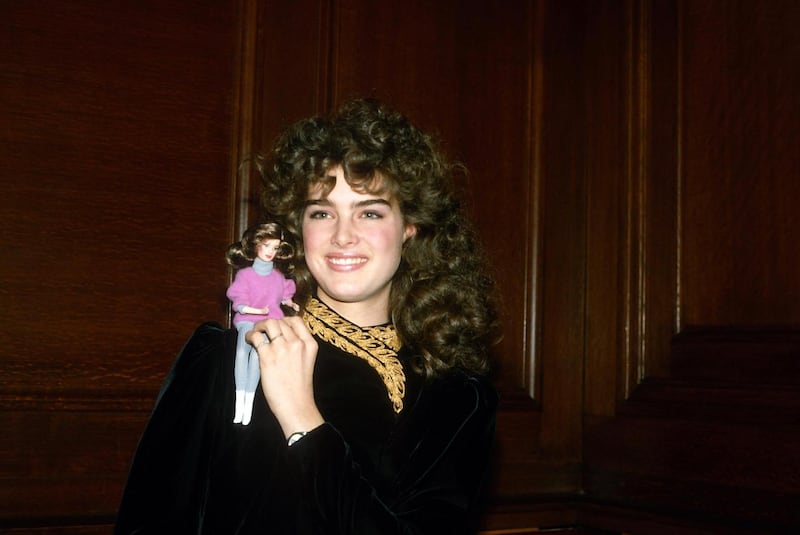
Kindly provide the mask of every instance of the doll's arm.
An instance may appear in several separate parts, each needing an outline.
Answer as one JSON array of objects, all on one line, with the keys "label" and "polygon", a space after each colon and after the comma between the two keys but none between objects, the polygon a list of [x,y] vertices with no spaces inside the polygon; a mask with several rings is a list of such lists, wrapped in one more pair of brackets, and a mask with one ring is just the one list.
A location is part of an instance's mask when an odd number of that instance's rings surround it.
[{"label": "doll's arm", "polygon": [[296,311],[300,310],[299,309],[299,305],[295,303],[292,299],[296,291],[296,285],[294,281],[290,279],[284,279],[284,285],[283,298],[281,302],[282,304],[291,308]]},{"label": "doll's arm", "polygon": [[269,307],[258,308],[245,305],[242,305],[237,308],[237,311],[244,314],[263,315],[269,315]]},{"label": "doll's arm", "polygon": [[291,308],[296,311],[299,311],[299,305],[296,303],[290,298],[289,299],[285,299],[280,303],[286,306]]}]

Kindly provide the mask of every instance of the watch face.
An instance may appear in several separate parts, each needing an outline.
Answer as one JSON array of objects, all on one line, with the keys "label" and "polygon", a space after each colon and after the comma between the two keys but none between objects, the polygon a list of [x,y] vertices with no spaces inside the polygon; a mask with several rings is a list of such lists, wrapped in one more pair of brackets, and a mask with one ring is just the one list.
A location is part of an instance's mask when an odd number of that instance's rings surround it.
[{"label": "watch face", "polygon": [[287,446],[291,446],[300,440],[307,435],[307,432],[296,432],[292,434],[291,434],[287,440]]}]

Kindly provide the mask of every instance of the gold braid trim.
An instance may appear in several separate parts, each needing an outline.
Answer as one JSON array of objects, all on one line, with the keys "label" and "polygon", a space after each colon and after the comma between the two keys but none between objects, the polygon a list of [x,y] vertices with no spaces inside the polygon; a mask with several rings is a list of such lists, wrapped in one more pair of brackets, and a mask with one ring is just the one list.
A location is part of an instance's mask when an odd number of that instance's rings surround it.
[{"label": "gold braid trim", "polygon": [[402,410],[405,391],[405,374],[396,352],[401,346],[396,330],[392,325],[374,327],[363,329],[341,317],[319,300],[311,297],[305,307],[303,318],[312,333],[338,348],[364,360],[376,371],[386,386],[389,398],[396,414]]}]

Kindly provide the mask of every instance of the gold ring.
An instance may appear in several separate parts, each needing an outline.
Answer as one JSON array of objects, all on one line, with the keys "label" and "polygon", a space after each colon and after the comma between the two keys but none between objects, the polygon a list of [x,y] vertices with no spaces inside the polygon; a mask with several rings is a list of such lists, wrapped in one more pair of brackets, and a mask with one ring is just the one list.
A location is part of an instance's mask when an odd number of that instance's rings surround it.
[{"label": "gold ring", "polygon": [[273,342],[278,338],[284,335],[282,334],[284,333],[278,333],[278,334],[270,338],[271,342]]},{"label": "gold ring", "polygon": [[270,343],[270,341],[269,337],[265,334],[263,340],[255,346],[255,349],[259,349],[262,346]]}]

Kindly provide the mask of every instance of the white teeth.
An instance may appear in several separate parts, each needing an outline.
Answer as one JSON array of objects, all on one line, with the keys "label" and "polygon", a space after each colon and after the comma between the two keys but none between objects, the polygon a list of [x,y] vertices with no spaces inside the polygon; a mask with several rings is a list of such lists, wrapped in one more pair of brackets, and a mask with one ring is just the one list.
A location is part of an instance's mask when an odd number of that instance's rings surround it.
[{"label": "white teeth", "polygon": [[366,262],[366,259],[362,258],[329,258],[330,263],[336,265],[340,265],[344,266],[360,264]]}]

